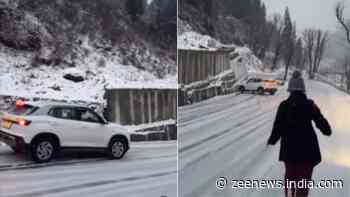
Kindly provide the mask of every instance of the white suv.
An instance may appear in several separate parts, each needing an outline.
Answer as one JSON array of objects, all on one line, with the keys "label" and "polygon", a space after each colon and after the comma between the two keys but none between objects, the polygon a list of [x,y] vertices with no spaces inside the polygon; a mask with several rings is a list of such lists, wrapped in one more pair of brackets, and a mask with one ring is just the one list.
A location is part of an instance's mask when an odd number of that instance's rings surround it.
[{"label": "white suv", "polygon": [[274,80],[264,80],[260,78],[249,78],[249,79],[242,82],[238,85],[238,90],[242,93],[246,91],[256,92],[257,93],[261,95],[267,92],[272,95],[277,91],[277,82]]},{"label": "white suv", "polygon": [[101,116],[89,108],[84,106],[64,104],[51,104],[33,105],[22,102],[17,102],[15,108],[9,113],[3,114],[0,120],[0,140],[6,143],[16,152],[20,152],[29,151],[34,161],[39,162],[49,162],[62,148],[83,148],[104,149],[110,158],[117,159],[122,158],[129,148],[130,144],[130,132],[121,126],[116,124],[109,123]]}]

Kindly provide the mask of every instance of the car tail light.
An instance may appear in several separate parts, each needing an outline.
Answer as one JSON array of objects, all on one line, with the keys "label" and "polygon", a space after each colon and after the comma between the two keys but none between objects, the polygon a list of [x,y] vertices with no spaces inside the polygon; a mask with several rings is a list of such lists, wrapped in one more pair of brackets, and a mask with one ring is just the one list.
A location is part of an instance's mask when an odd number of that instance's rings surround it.
[{"label": "car tail light", "polygon": [[5,122],[6,120],[6,122],[10,122],[14,124],[17,124],[21,126],[26,126],[30,125],[31,121],[25,119],[19,118],[4,117],[2,120]]},{"label": "car tail light", "polygon": [[19,107],[24,107],[25,106],[25,102],[22,100],[17,100],[16,103],[16,107],[21,108]]},{"label": "car tail light", "polygon": [[19,121],[18,119],[16,123],[20,125],[21,126],[27,126],[32,122],[24,119],[20,119]]}]

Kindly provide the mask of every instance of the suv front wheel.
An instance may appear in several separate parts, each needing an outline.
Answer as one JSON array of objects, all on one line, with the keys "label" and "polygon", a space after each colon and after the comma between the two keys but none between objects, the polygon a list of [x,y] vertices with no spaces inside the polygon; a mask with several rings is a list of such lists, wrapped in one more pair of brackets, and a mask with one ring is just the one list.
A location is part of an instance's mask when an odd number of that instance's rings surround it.
[{"label": "suv front wheel", "polygon": [[107,149],[107,153],[109,157],[109,158],[114,159],[121,159],[123,157],[127,150],[127,141],[124,139],[120,137],[114,137],[109,144],[108,151]]}]

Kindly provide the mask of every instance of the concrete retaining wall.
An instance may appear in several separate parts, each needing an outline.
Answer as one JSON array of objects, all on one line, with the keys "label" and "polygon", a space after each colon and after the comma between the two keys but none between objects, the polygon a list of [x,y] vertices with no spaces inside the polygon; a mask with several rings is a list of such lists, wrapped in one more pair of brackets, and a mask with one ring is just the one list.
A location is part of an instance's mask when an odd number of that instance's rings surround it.
[{"label": "concrete retaining wall", "polygon": [[144,124],[159,121],[172,119],[176,119],[177,114],[177,90],[173,89],[112,89],[110,90],[106,90],[107,111],[106,115],[108,120],[114,122],[124,125],[133,125]]},{"label": "concrete retaining wall", "polygon": [[185,85],[193,83],[193,82],[207,80],[211,76],[215,76],[229,69],[230,69],[230,62],[229,51],[216,50],[210,51],[212,50],[189,50],[179,49],[178,52],[178,69],[179,83]]}]

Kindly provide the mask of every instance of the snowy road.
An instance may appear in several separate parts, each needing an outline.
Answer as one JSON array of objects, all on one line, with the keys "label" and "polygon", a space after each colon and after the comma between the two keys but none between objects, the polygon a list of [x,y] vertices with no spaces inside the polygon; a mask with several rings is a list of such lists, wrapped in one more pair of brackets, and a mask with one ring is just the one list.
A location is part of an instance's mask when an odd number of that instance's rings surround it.
[{"label": "snowy road", "polygon": [[[276,111],[280,102],[288,96],[283,87],[275,96],[256,96],[247,94],[235,96],[231,95],[218,97],[193,105],[180,108],[179,113],[179,181],[179,195],[185,197],[225,196],[230,197],[284,197],[283,190],[279,189],[232,189],[229,181],[224,190],[218,190],[215,185],[217,178],[222,177],[238,180],[283,180],[284,166],[278,160],[279,145],[268,150],[265,145],[270,134]],[[330,122],[333,128],[333,134],[330,139],[318,133],[323,159],[322,163],[315,168],[313,179],[317,181],[323,179],[341,179],[344,185],[343,189],[311,189],[310,197],[350,197],[350,121],[350,96],[323,83],[312,81],[306,81],[308,94],[320,107],[325,116]]]},{"label": "snowy road", "polygon": [[108,197],[122,196],[135,197],[176,197],[177,193],[177,147],[176,142],[153,142],[149,143],[134,143],[130,150],[122,160],[107,160],[100,154],[85,156],[82,158],[74,158],[74,154],[68,153],[64,157],[45,166],[38,166],[30,162],[21,156],[14,155],[10,149],[5,146],[0,146],[0,197],[38,197],[42,196],[49,197],[61,196]]}]

